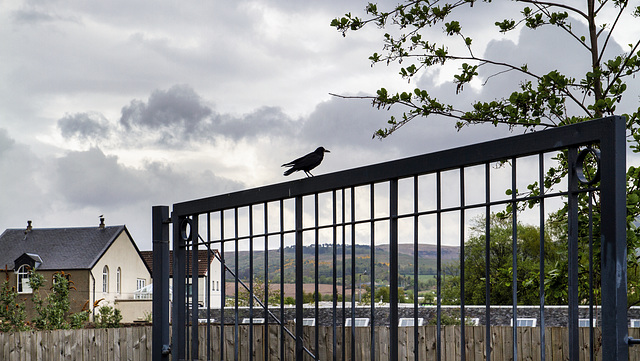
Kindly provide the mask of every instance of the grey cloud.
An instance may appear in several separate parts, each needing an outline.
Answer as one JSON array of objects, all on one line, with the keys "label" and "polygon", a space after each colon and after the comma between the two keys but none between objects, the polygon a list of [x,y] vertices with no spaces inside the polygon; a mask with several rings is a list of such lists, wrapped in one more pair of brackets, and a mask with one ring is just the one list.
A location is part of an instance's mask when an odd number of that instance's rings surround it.
[{"label": "grey cloud", "polygon": [[10,138],[6,129],[0,128],[0,157],[5,152],[11,148],[15,144],[15,140],[14,140]]},{"label": "grey cloud", "polygon": [[0,183],[2,187],[0,194],[0,229],[26,222],[26,217],[33,217],[36,212],[46,213],[50,211],[50,201],[44,196],[48,181],[46,174],[47,165],[27,146],[10,137],[5,129],[0,128]]},{"label": "grey cloud", "polygon": [[107,156],[98,148],[92,148],[87,151],[71,152],[56,161],[55,168],[56,178],[54,182],[56,191],[69,203],[81,207],[96,207],[100,209],[115,209],[141,203],[146,205],[164,202],[171,196],[171,201],[200,197],[224,191],[233,190],[241,188],[241,183],[216,176],[212,173],[205,171],[197,173],[195,177],[186,177],[182,174],[173,170],[170,166],[156,162],[151,162],[140,168],[127,167],[118,162],[118,158],[114,156]]},{"label": "grey cloud", "polygon": [[91,140],[104,138],[108,138],[110,135],[110,128],[107,120],[101,113],[75,113],[77,114],[68,115],[58,120],[58,127],[63,137],[68,138],[76,137],[85,140]]},{"label": "grey cloud", "polygon": [[137,100],[132,101],[128,106],[123,107],[120,122],[127,130],[135,127],[154,129],[179,128],[186,136],[195,130],[199,130],[210,126],[212,122],[210,118],[212,111],[208,106],[204,105],[201,97],[191,88],[185,85],[176,85],[166,91],[156,90],[151,94],[147,103]]},{"label": "grey cloud", "polygon": [[294,133],[298,121],[292,119],[278,107],[261,107],[249,113],[238,116],[217,113],[188,85],[176,85],[167,90],[154,90],[146,102],[135,99],[122,108],[119,123],[110,122],[102,114],[89,112],[67,115],[57,121],[58,128],[62,136],[68,139],[75,138],[95,144],[130,147],[150,144],[181,148],[189,146],[191,142],[202,142],[213,144],[217,138],[226,138],[237,141],[262,137],[287,137]]},{"label": "grey cloud", "polygon": [[141,183],[140,175],[134,170],[123,167],[117,163],[117,158],[113,156],[107,156],[98,148],[93,148],[83,152],[72,152],[56,161],[56,188],[65,199],[74,204],[84,206],[93,205],[112,206],[129,202],[135,202],[148,196],[149,190]]},{"label": "grey cloud", "polygon": [[295,131],[297,123],[284,113],[280,107],[268,107],[264,106],[250,113],[237,117],[233,117],[225,116],[219,126],[220,133],[227,137],[237,140],[264,136],[271,137],[286,137],[292,135]]}]

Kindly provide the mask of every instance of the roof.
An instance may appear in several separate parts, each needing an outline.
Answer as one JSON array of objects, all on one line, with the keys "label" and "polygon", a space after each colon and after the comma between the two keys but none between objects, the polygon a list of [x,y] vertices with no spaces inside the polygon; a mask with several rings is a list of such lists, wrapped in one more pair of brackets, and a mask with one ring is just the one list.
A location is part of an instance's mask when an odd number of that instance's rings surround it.
[{"label": "roof", "polygon": [[[209,259],[207,255],[207,250],[198,250],[198,276],[202,277],[206,276],[208,268],[209,262],[214,260],[215,256],[213,251],[209,251],[210,255]],[[153,271],[153,251],[140,251],[141,255],[144,261],[147,265],[150,270]],[[169,276],[173,278],[173,252],[171,249],[169,252]],[[189,261],[188,273],[187,276],[190,276],[192,273],[192,263]],[[187,255],[190,257],[190,254]]]},{"label": "roof", "polygon": [[42,260],[42,265],[37,269],[42,270],[91,269],[109,247],[122,232],[126,232],[127,236],[132,240],[124,225],[117,226],[74,228],[34,228],[30,230],[20,229],[7,229],[0,236],[0,268],[13,269],[15,260],[26,253],[39,255]]}]

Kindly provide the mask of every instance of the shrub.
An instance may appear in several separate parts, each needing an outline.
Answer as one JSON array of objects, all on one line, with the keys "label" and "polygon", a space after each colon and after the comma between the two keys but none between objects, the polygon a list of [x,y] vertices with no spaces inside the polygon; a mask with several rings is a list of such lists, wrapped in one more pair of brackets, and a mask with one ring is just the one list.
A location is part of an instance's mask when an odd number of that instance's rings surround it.
[{"label": "shrub", "polygon": [[120,322],[122,319],[121,311],[115,307],[107,306],[103,306],[98,309],[98,314],[96,315],[95,326],[98,328],[116,328],[120,327]]}]

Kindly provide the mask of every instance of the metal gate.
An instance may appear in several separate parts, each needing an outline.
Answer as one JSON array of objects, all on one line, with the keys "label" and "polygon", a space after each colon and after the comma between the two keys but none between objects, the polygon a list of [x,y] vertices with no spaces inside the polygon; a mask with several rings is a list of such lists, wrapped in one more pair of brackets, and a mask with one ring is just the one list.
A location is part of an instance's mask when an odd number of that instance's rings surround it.
[{"label": "metal gate", "polygon": [[[579,305],[587,305],[590,319],[598,319],[602,337],[602,360],[627,360],[630,341],[627,336],[626,163],[625,119],[612,117],[404,159],[176,204],[169,215],[169,206],[153,206],[154,285],[153,304],[153,360],[211,359],[282,360],[295,356],[295,360],[356,360],[356,346],[346,352],[345,343],[356,344],[356,326],[361,318],[369,319],[367,355],[374,361],[382,357],[397,361],[401,353],[411,359],[424,358],[425,350],[419,345],[422,329],[414,325],[412,347],[400,345],[398,337],[401,322],[418,325],[427,312],[418,302],[425,271],[424,247],[435,247],[435,260],[430,261],[435,299],[433,323],[437,328],[434,352],[437,360],[444,359],[441,331],[444,322],[443,303],[456,304],[455,318],[463,325],[468,323],[469,280],[465,278],[465,262],[470,262],[465,250],[471,236],[483,240],[485,277],[474,281],[484,287],[483,314],[477,319],[485,327],[483,359],[492,360],[491,327],[496,324],[491,295],[495,286],[491,277],[491,214],[500,213],[511,225],[510,311],[512,323],[511,357],[518,358],[518,319],[523,275],[519,273],[519,223],[533,224],[540,232],[540,256],[545,254],[545,229],[549,212],[565,207],[563,245],[567,251],[567,325],[569,359],[578,360]],[[539,259],[539,307],[535,318],[539,322],[541,359],[545,360],[546,289],[544,256]],[[579,259],[578,249],[588,247],[588,297],[579,295]],[[549,182],[550,165],[566,161],[568,172]],[[173,265],[172,329],[170,338],[169,264]],[[264,324],[268,336],[256,346],[254,326]],[[294,284],[294,306],[285,306],[287,284]],[[388,344],[381,346],[377,326],[388,326]],[[589,321],[590,359],[594,359],[594,321]],[[203,261],[198,253],[208,249],[204,276],[197,271]],[[444,299],[443,290],[451,290],[450,279],[457,280],[454,296]],[[375,297],[383,289],[388,290],[388,301],[382,306]],[[169,259],[169,225],[173,228],[173,257]],[[444,249],[460,252],[453,261],[443,255]],[[461,326],[459,338],[462,345],[471,337]],[[331,332],[321,340],[319,332],[322,322]],[[330,283],[330,294],[320,295],[319,286]],[[413,294],[413,300],[404,303],[403,289]],[[455,358],[468,359],[463,346]],[[294,350],[285,351],[285,342],[295,342]],[[305,327],[315,328],[311,337],[304,336]],[[484,229],[478,233],[478,219],[484,219]],[[304,292],[305,283],[315,292]],[[249,355],[239,354],[248,345]],[[475,235],[469,230],[475,221]],[[586,169],[598,170],[590,176]]]}]

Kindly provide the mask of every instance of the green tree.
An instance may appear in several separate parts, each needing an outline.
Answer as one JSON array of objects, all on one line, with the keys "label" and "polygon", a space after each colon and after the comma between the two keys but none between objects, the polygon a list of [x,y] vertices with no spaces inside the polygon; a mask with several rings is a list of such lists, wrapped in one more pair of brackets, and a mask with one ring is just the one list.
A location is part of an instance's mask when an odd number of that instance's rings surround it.
[{"label": "green tree", "polygon": [[[640,6],[634,7],[624,0],[604,1],[584,0],[582,6],[555,1],[520,0],[521,5],[511,7],[515,12],[510,14],[513,18],[487,18],[488,25],[500,33],[507,33],[523,27],[533,30],[549,26],[557,27],[558,33],[553,36],[563,36],[580,44],[590,59],[590,67],[579,70],[583,77],[578,79],[562,74],[555,69],[544,69],[526,64],[512,64],[503,59],[485,58],[459,20],[466,12],[474,12],[473,5],[498,7],[502,2],[467,0],[434,1],[428,0],[407,0],[392,8],[380,10],[376,4],[370,3],[365,7],[366,19],[349,14],[332,20],[331,25],[344,35],[349,31],[356,31],[370,24],[383,28],[392,28],[383,37],[383,54],[375,53],[369,57],[373,64],[397,62],[403,64],[399,74],[404,78],[413,79],[427,71],[454,63],[460,67],[451,79],[456,85],[456,93],[462,92],[467,84],[480,77],[480,68],[489,68],[489,73],[481,77],[486,81],[497,75],[522,78],[518,91],[510,91],[490,102],[474,102],[470,104],[449,104],[432,97],[426,89],[417,88],[410,92],[392,94],[383,88],[370,98],[376,107],[387,108],[396,104],[405,106],[407,110],[401,119],[390,118],[388,128],[378,130],[374,136],[385,137],[415,118],[440,115],[455,119],[458,128],[477,123],[505,124],[511,127],[556,127],[615,113],[629,81],[640,71],[640,40],[630,45],[626,52],[606,58],[609,48],[614,46],[613,35],[624,30],[620,25],[626,18],[640,17]],[[627,114],[630,129],[638,129],[638,109],[632,110]],[[583,22],[588,24],[585,34],[571,23]],[[640,136],[635,131],[636,150]],[[501,6],[496,13],[503,13],[507,7]]]},{"label": "green tree", "polygon": [[[268,294],[268,300],[269,304],[274,305],[280,304],[280,291],[271,287],[269,282],[266,286],[263,279],[258,278],[253,281],[253,304],[258,305],[256,299],[263,303],[265,299],[265,290]],[[249,306],[249,303],[251,296],[249,291],[243,288],[239,291],[238,298],[238,302],[239,306]]]},{"label": "green tree", "polygon": [[32,300],[37,314],[33,320],[33,324],[36,328],[48,330],[76,328],[82,327],[88,320],[89,316],[89,312],[84,310],[77,313],[70,313],[70,308],[69,293],[70,289],[75,289],[69,275],[62,272],[54,274],[50,293],[43,300],[40,296],[39,291],[45,283],[44,277],[40,274],[35,272],[31,272],[29,280],[33,293]]},{"label": "green tree", "polygon": [[[508,3],[470,0],[433,1],[429,0],[407,0],[394,7],[383,9],[372,3],[366,5],[364,18],[349,14],[332,20],[331,25],[343,34],[373,25],[387,30],[382,39],[382,53],[373,53],[369,58],[373,64],[400,64],[400,76],[408,80],[415,79],[428,71],[452,69],[451,64],[459,70],[450,76],[458,95],[473,81],[486,84],[501,76],[520,81],[516,87],[498,90],[504,93],[492,94],[493,100],[465,102],[461,96],[448,103],[437,98],[427,89],[417,87],[411,91],[393,92],[381,87],[374,96],[356,97],[369,99],[380,110],[400,105],[404,110],[401,118],[390,117],[387,128],[376,130],[374,137],[385,138],[415,118],[438,116],[453,119],[457,129],[476,124],[507,125],[510,129],[519,128],[527,130],[562,126],[615,114],[626,116],[629,146],[635,152],[640,152],[640,109],[634,101],[619,109],[629,82],[635,82],[640,68],[640,40],[637,35],[625,50],[618,51],[613,36],[628,31],[620,24],[640,17],[640,6],[626,0],[583,0],[581,4],[556,1],[522,0]],[[573,42],[583,49],[588,65],[583,68],[572,66],[572,74],[564,74],[554,67],[544,69],[544,62],[526,64],[510,62],[506,56],[491,59],[466,30],[468,24],[460,20],[481,7],[494,7],[499,17],[510,11],[506,18],[474,17],[474,21],[484,21],[500,35],[517,30],[530,31],[549,27],[557,31],[537,32],[541,36],[549,36],[549,43],[558,38]],[[629,166],[627,170],[627,226],[628,268],[637,274],[640,267],[635,251],[640,245],[640,231],[634,222],[640,217],[640,167]],[[568,174],[566,153],[559,153],[556,165],[548,170],[544,182],[547,192]],[[595,275],[599,274],[599,200],[597,194],[593,198],[594,252]],[[629,304],[640,303],[640,296],[630,276],[629,287]],[[581,194],[579,201],[581,222],[585,220],[588,206],[588,194]],[[564,265],[560,262],[549,277],[550,282],[559,281]],[[560,223],[566,224],[566,206],[553,216]],[[541,191],[537,182],[530,185],[526,193],[535,196]],[[580,246],[583,250],[589,236],[580,233]],[[584,252],[581,252],[580,275],[584,275]],[[555,54],[559,59],[565,54]]]},{"label": "green tree", "polygon": [[7,278],[2,284],[0,291],[0,332],[17,332],[27,330],[25,306],[22,302],[18,303],[18,294],[15,288],[10,286]]},{"label": "green tree", "polygon": [[[490,246],[489,265],[490,299],[492,304],[512,304],[513,269],[512,265],[513,249],[511,219],[492,214],[490,220]],[[535,305],[540,303],[540,230],[537,226],[517,224],[517,295],[519,304]],[[554,224],[553,216],[544,227],[548,230],[544,237],[544,251],[545,273],[544,277],[545,305],[563,305],[568,303],[567,255],[566,238],[554,238],[552,234],[566,234],[556,230],[559,224]],[[486,276],[485,246],[486,242],[484,217],[476,218],[469,240],[465,247],[465,266],[464,270],[465,294],[465,304],[485,304],[485,284]],[[442,294],[444,304],[459,304],[461,280],[458,261],[445,266]],[[587,303],[589,299],[588,248],[580,248],[579,253],[579,297],[582,303]],[[599,294],[596,294],[595,302],[599,303]]]},{"label": "green tree", "polygon": [[96,316],[95,324],[97,328],[116,328],[120,327],[120,323],[122,319],[121,311],[115,307],[107,306],[102,306],[98,309],[98,313]]}]

